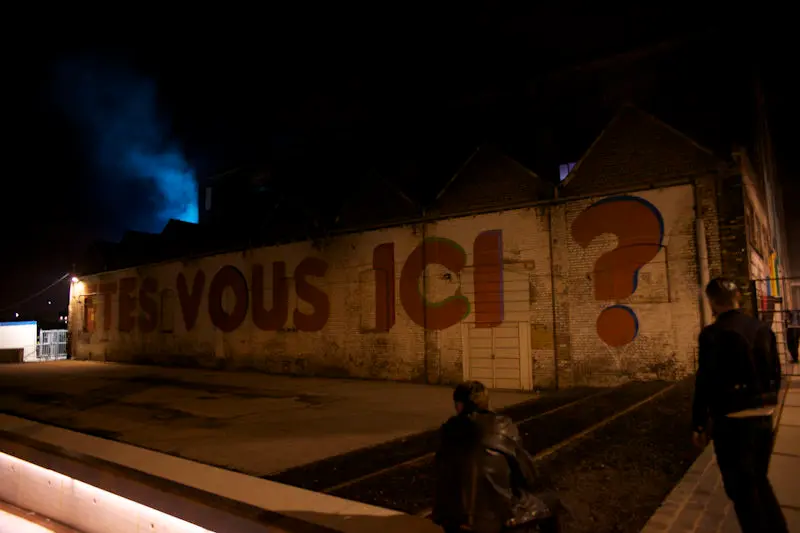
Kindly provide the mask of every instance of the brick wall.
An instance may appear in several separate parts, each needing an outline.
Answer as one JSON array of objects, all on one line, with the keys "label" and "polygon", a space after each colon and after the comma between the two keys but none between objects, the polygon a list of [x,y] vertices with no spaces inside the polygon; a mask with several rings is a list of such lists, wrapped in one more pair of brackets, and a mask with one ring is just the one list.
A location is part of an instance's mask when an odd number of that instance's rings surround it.
[{"label": "brick wall", "polygon": [[[560,248],[554,268],[557,274],[560,384],[613,383],[626,378],[673,378],[693,371],[696,338],[700,325],[700,315],[693,186],[687,185],[620,196],[595,198],[566,203],[554,210],[554,244]],[[610,345],[603,337],[602,315],[609,312],[619,313],[617,319],[611,320],[612,331],[605,333],[614,337],[613,327],[624,328],[629,316],[639,327],[630,332],[631,340],[619,346]],[[657,238],[639,230],[657,218],[661,219],[660,246],[641,246],[646,242],[657,242]],[[581,218],[590,215],[593,208],[607,206],[607,211],[597,211],[593,219],[583,222]],[[592,233],[580,235],[575,230],[582,222]],[[609,276],[608,268],[618,268],[625,273]],[[637,261],[643,264],[637,273],[634,265]],[[626,203],[636,206],[626,213]],[[630,286],[632,277],[636,278],[636,286]],[[626,255],[626,247],[635,256]]]},{"label": "brick wall", "polygon": [[604,194],[617,189],[633,189],[660,186],[682,179],[691,180],[700,179],[717,172],[720,164],[719,158],[684,135],[650,115],[636,108],[627,106],[610,123],[583,156],[563,185],[561,196],[574,196],[590,194]]},{"label": "brick wall", "polygon": [[744,198],[742,179],[739,173],[730,173],[720,177],[718,187],[718,202],[719,238],[722,272],[724,276],[734,280],[742,290],[742,304],[747,311],[752,313],[752,295],[750,287],[750,276],[748,246],[746,235]]},{"label": "brick wall", "polygon": [[[277,373],[454,383],[469,375],[486,379],[485,365],[497,365],[495,374],[518,372],[518,388],[602,384],[637,377],[675,377],[691,370],[699,314],[694,218],[694,189],[689,185],[645,191],[624,197],[585,199],[538,208],[522,209],[342,236],[318,246],[305,242],[153,265],[87,277],[72,288],[69,322],[78,359],[260,370]],[[640,269],[634,294],[618,298],[619,286],[611,297],[597,297],[594,279],[599,259],[623,241],[609,234],[623,227],[661,229],[661,244]],[[613,347],[600,337],[598,317],[608,305],[628,306],[640,325],[629,340]],[[596,203],[622,215],[621,226],[602,228],[608,214],[587,214]],[[577,243],[574,228],[578,219],[583,225],[606,232]],[[93,326],[87,324],[87,296],[94,314]],[[479,357],[494,351],[499,358],[493,364]],[[500,358],[518,349],[518,361]],[[497,386],[512,386],[498,377]],[[612,283],[624,283],[612,275]]]}]

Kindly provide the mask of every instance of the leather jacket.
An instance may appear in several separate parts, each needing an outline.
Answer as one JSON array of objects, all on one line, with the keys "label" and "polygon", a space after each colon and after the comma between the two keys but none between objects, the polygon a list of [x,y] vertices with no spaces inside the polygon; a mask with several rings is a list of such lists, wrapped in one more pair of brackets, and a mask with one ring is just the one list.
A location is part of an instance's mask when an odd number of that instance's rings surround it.
[{"label": "leather jacket", "polygon": [[477,411],[452,417],[440,429],[441,444],[435,460],[437,481],[433,521],[447,528],[461,527],[477,533],[497,533],[508,527],[514,527],[550,516],[550,510],[544,502],[533,494],[534,465],[530,455],[524,450],[517,428],[509,418],[487,411]]}]

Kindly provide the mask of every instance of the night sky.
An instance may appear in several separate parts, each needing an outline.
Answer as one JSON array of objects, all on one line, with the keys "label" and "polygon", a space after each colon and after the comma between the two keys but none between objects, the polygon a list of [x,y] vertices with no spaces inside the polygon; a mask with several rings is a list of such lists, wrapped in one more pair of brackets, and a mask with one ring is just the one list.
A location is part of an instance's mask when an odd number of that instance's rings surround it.
[{"label": "night sky", "polygon": [[[316,162],[305,179],[309,189],[347,181],[354,162],[403,167],[412,153],[415,166],[425,168],[428,154],[449,152],[461,158],[457,147],[480,143],[487,132],[504,126],[495,117],[513,115],[531,82],[553,69],[614,54],[717,25],[750,41],[759,49],[785,195],[800,198],[800,177],[794,128],[799,116],[792,79],[798,62],[785,15],[764,12],[723,21],[718,13],[690,18],[673,6],[661,9],[650,6],[624,14],[579,12],[561,1],[558,8],[528,8],[528,13],[500,13],[495,7],[481,13],[349,13],[279,14],[239,15],[232,19],[161,21],[151,27],[120,16],[125,27],[104,27],[100,30],[88,20],[54,29],[37,45],[9,52],[6,63],[6,164],[0,215],[4,236],[0,273],[0,319],[35,318],[43,311],[65,309],[69,282],[63,282],[23,304],[16,304],[69,272],[80,254],[93,239],[119,239],[126,229],[159,232],[168,218],[194,219],[194,179],[244,164],[299,160]],[[436,169],[438,159],[431,155],[429,168]],[[800,255],[795,247],[795,265],[800,268]],[[402,186],[414,191],[413,178]],[[800,231],[800,218],[791,221]]]}]

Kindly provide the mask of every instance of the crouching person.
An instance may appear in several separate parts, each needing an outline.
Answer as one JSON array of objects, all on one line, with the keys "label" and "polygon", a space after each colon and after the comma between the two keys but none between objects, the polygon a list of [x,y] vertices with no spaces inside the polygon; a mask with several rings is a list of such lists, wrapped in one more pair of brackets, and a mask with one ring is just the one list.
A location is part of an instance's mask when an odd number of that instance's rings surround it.
[{"label": "crouching person", "polygon": [[440,429],[440,446],[435,458],[437,482],[433,519],[447,533],[470,531],[477,533],[554,533],[558,531],[556,507],[557,502],[547,503],[533,494],[534,466],[530,455],[524,450],[517,428],[508,417],[497,415],[489,410],[489,396],[484,384],[471,380],[457,386],[453,395],[456,413]]}]

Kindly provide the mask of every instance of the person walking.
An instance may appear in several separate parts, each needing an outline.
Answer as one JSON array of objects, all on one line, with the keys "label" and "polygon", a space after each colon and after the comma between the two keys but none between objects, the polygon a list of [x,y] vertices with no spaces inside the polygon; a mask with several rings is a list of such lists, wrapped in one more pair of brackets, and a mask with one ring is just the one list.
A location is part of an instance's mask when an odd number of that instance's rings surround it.
[{"label": "person walking", "polygon": [[792,363],[797,364],[799,355],[800,345],[800,311],[796,310],[792,310],[787,312],[787,318],[785,327],[788,351],[789,351]]},{"label": "person walking", "polygon": [[489,411],[489,396],[486,387],[478,381],[468,381],[457,386],[453,393],[456,415],[443,424],[440,430],[440,445],[435,458],[437,480],[434,506],[432,519],[448,533],[469,531],[477,533],[526,533],[531,532],[554,533],[558,531],[557,500],[547,497],[541,498],[533,494],[534,472],[533,460],[524,449],[517,428],[509,418]]},{"label": "person walking", "polygon": [[781,382],[781,368],[775,335],[767,325],[741,311],[739,303],[741,294],[735,283],[725,278],[716,278],[709,283],[705,292],[716,319],[714,323],[704,328],[699,337],[699,350],[693,406],[693,442],[702,449],[712,439],[725,491],[732,502],[742,533],[788,533],[786,521],[768,478],[768,469],[774,441],[772,418]]}]

